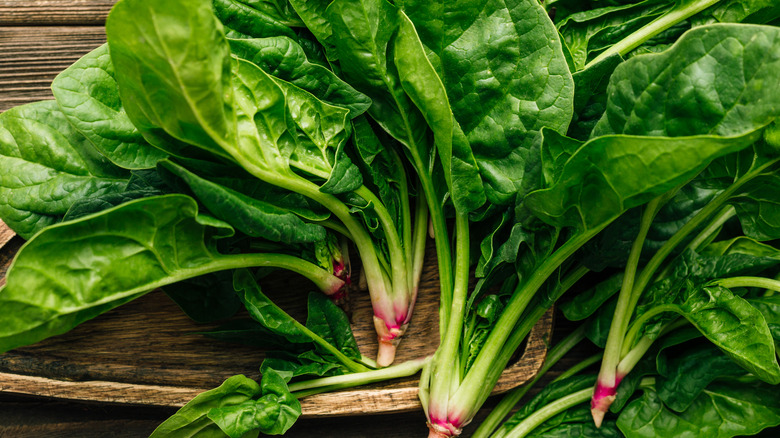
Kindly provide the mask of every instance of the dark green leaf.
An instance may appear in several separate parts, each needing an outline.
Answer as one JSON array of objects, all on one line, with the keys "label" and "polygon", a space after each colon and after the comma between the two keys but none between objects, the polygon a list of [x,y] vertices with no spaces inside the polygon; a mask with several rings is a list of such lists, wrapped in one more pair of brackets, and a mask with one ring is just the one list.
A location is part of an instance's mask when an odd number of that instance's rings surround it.
[{"label": "dark green leaf", "polygon": [[228,272],[218,272],[186,280],[165,286],[162,289],[182,310],[189,318],[198,323],[208,323],[232,317],[239,310],[241,303],[233,290],[232,274]]},{"label": "dark green leaf", "polygon": [[700,437],[725,438],[741,435],[753,435],[765,428],[780,424],[780,393],[774,387],[762,383],[752,384],[732,381],[712,384],[699,395],[688,409],[681,413],[674,413],[666,408],[654,390],[646,389],[643,397],[632,402],[623,410],[616,424],[628,438],[672,437]]},{"label": "dark green leaf", "polygon": [[252,62],[271,75],[279,78],[307,91],[322,101],[349,109],[349,118],[354,118],[366,111],[371,104],[370,99],[345,82],[325,67],[310,62],[307,58],[302,47],[292,39],[285,37],[228,40],[233,54]]},{"label": "dark green leaf", "polygon": [[172,162],[167,160],[160,163],[161,167],[182,179],[192,191],[200,202],[215,216],[229,223],[238,230],[252,237],[259,237],[276,242],[291,243],[313,243],[325,239],[325,230],[321,226],[306,223],[294,213],[283,207],[248,196],[203,178]]},{"label": "dark green leaf", "polygon": [[326,297],[319,293],[310,293],[308,299],[308,314],[306,326],[328,342],[336,347],[349,358],[358,359],[362,357],[355,339],[352,332],[348,318],[344,311]]},{"label": "dark green leaf", "polygon": [[620,65],[612,76],[608,90],[609,98],[605,115],[593,131],[592,137],[610,134],[672,136],[716,135],[726,137],[742,136],[747,132],[764,127],[780,114],[780,83],[773,80],[780,65],[780,29],[767,26],[722,24],[696,28],[683,35],[670,50],[657,54],[634,57]]}]

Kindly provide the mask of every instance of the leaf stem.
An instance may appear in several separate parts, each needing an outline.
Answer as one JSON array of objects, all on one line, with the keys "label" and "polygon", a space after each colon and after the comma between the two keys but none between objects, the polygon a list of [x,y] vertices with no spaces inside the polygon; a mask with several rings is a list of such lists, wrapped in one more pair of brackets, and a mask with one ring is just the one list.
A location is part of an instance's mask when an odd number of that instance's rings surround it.
[{"label": "leaf stem", "polygon": [[529,382],[508,392],[483,421],[471,437],[473,438],[488,438],[500,425],[503,420],[532,387],[542,378],[549,369],[574,347],[585,338],[585,326],[583,325],[577,329],[548,351],[547,356],[542,366],[533,379]]},{"label": "leaf stem", "polygon": [[701,0],[692,2],[684,6],[677,6],[670,11],[659,17],[607,49],[591,61],[586,64],[584,68],[586,69],[615,54],[625,55],[660,33],[719,2],[721,0]]},{"label": "leaf stem", "polygon": [[289,390],[298,398],[333,390],[346,388],[398,378],[410,376],[416,374],[427,362],[431,360],[431,356],[423,358],[407,361],[400,364],[376,370],[365,371],[342,375],[313,379],[300,382],[290,383]]},{"label": "leaf stem", "polygon": [[583,245],[607,226],[609,222],[595,228],[587,230],[573,236],[542,262],[528,278],[526,282],[518,286],[478,355],[471,368],[452,397],[450,403],[450,417],[464,422],[473,417],[479,404],[484,398],[483,389],[491,383],[486,377],[495,369],[503,369],[511,356],[498,355],[508,344],[508,340],[512,335],[512,344],[519,344],[531,328],[547,309],[545,308],[535,314],[536,320],[526,318],[521,323],[521,332],[514,330],[520,317],[535,294],[558,268]]},{"label": "leaf stem", "polygon": [[460,337],[464,321],[464,315],[468,292],[469,264],[469,223],[467,214],[457,214],[455,223],[456,241],[455,280],[449,320],[446,326],[446,331],[433,365],[432,384],[430,391],[431,406],[429,412],[432,418],[443,419],[447,418],[448,405],[451,389],[459,383],[460,375],[459,367],[453,366],[458,361],[458,348],[460,344]]},{"label": "leaf stem", "polygon": [[660,209],[661,197],[657,197],[647,204],[644,210],[637,236],[633,243],[627,262],[621,289],[610,327],[601,367],[597,381],[599,385],[609,388],[613,388],[617,386],[616,373],[617,366],[620,361],[620,356],[626,329],[634,309],[630,305],[637,270],[643,246],[653,220]]},{"label": "leaf stem", "polygon": [[593,388],[588,388],[570,394],[550,403],[539,409],[522,421],[505,435],[505,438],[521,438],[526,436],[532,431],[547,420],[560,413],[579,404],[587,401],[593,394]]},{"label": "leaf stem", "polygon": [[742,276],[740,277],[734,277],[715,280],[715,281],[710,284],[715,284],[730,289],[741,287],[752,287],[765,289],[777,292],[780,292],[780,281],[775,279],[760,277]]}]

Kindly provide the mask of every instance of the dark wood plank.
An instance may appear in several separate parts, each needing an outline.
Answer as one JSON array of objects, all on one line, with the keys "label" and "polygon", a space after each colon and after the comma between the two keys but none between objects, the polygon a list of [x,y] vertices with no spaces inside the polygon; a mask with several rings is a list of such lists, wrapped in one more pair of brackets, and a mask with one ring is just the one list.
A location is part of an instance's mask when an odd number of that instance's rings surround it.
[{"label": "dark wood plank", "polygon": [[67,25],[102,25],[111,7],[115,4],[117,0],[0,0],[0,26],[29,26],[33,25],[42,26]]},{"label": "dark wood plank", "polygon": [[40,100],[53,98],[49,85],[55,76],[85,54],[105,42],[105,32],[103,27],[96,26],[80,27],[0,27],[0,113],[15,106]]}]

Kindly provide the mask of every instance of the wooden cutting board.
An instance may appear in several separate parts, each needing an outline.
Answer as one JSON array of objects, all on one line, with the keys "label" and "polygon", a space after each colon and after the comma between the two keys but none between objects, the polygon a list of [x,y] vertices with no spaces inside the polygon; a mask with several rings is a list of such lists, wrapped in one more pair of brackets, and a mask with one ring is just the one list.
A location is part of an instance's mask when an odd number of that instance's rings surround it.
[{"label": "wooden cutting board", "polygon": [[[0,355],[0,391],[66,399],[176,407],[181,406],[201,392],[219,385],[230,376],[240,373],[259,380],[259,366],[264,356],[263,351],[253,347],[216,341],[196,333],[216,328],[219,324],[196,324],[184,315],[174,302],[158,290],[85,323],[68,333]],[[420,408],[417,392],[417,378],[413,377],[308,397],[301,400],[304,416],[334,416],[408,411]],[[418,302],[409,330],[399,347],[396,363],[433,354],[438,342],[438,279],[433,245],[429,245]],[[549,311],[533,329],[526,344],[518,353],[519,358],[506,369],[493,393],[504,392],[531,380],[544,361],[552,328],[552,315]],[[264,290],[276,303],[300,320],[305,318],[305,295],[314,288],[304,280],[288,275],[276,275],[263,284]],[[375,358],[376,343],[369,297],[366,292],[353,291],[353,331],[363,354]],[[0,221],[0,284],[4,283],[5,273],[23,241]]]}]

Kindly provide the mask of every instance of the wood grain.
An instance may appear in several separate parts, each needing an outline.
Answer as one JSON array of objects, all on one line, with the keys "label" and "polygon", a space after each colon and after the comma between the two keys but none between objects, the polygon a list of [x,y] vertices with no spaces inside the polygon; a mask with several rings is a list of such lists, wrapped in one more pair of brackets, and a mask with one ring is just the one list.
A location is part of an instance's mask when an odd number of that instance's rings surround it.
[{"label": "wood grain", "polygon": [[64,25],[100,25],[104,23],[110,9],[117,0],[0,0],[0,26],[28,26],[32,25],[41,26]]},{"label": "wood grain", "polygon": [[[198,325],[188,319],[164,293],[157,291],[85,323],[66,334],[0,355],[0,391],[79,400],[164,406],[180,406],[202,391],[215,387],[231,375],[243,374],[259,380],[258,368],[266,353],[254,347],[228,344],[193,334],[217,328],[216,324]],[[334,416],[419,410],[416,378],[412,377],[338,392],[310,396],[302,401],[304,416]],[[428,249],[416,311],[408,331],[399,348],[397,363],[430,355],[436,350],[438,337],[438,281],[433,244]],[[493,393],[503,392],[524,383],[534,376],[545,358],[552,322],[549,312],[533,330],[519,359],[506,369]],[[306,293],[313,288],[304,280],[283,274],[270,277],[263,285],[264,290],[276,303],[301,320],[305,318]],[[373,328],[371,303],[368,294],[352,291],[353,331],[363,354],[372,358],[376,353],[376,337]],[[0,252],[0,275],[4,275],[12,255],[21,246],[21,238],[15,237]],[[0,222],[0,236],[6,226]]]},{"label": "wood grain", "polygon": [[58,74],[88,52],[105,42],[105,30],[101,27],[0,27],[0,113],[15,106],[40,100],[53,98],[50,88],[51,82]]}]

